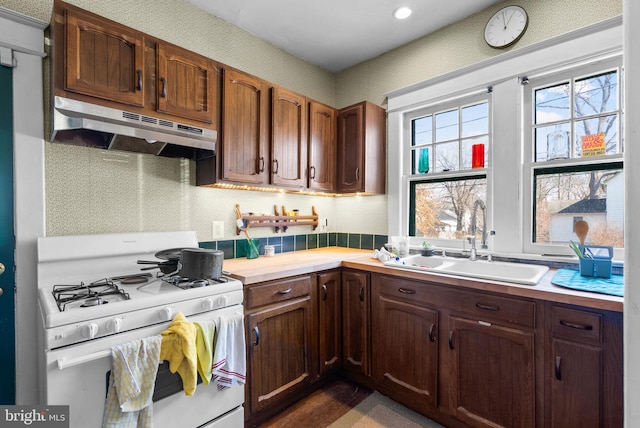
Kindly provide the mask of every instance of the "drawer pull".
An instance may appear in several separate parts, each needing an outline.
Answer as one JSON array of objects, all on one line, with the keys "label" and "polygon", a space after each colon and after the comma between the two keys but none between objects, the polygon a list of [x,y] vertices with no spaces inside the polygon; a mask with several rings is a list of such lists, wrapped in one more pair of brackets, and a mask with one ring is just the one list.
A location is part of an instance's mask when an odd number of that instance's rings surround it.
[{"label": "drawer pull", "polygon": [[448,338],[449,348],[452,350],[454,350],[454,345],[453,340],[454,332],[452,329],[449,334],[449,340]]},{"label": "drawer pull", "polygon": [[322,286],[322,299],[323,301],[327,299],[327,287],[324,283]]},{"label": "drawer pull", "polygon": [[292,290],[292,288],[289,288],[285,290],[279,290],[278,289],[277,294],[281,294],[282,295],[290,293]]},{"label": "drawer pull", "polygon": [[490,305],[480,304],[482,303],[477,303],[474,305],[478,308],[486,310],[494,311],[498,311],[500,310],[499,306]]},{"label": "drawer pull", "polygon": [[253,329],[256,339],[254,343],[253,342],[253,346],[258,346],[260,338],[259,330],[258,326],[255,326]]},{"label": "drawer pull", "polygon": [[555,359],[555,376],[557,380],[561,380],[561,361],[562,357],[560,356],[556,356]]},{"label": "drawer pull", "polygon": [[590,325],[578,324],[563,320],[559,320],[560,324],[566,327],[572,328],[580,330],[590,331],[594,328]]},{"label": "drawer pull", "polygon": [[399,292],[405,294],[411,294],[411,295],[416,293],[416,291],[412,289],[409,289],[403,288],[402,287],[398,289]]},{"label": "drawer pull", "polygon": [[430,342],[435,342],[435,334],[434,336],[435,329],[435,325],[436,324],[432,323],[429,329],[429,338]]},{"label": "drawer pull", "polygon": [[361,286],[359,290],[359,297],[360,301],[364,302],[364,286]]}]

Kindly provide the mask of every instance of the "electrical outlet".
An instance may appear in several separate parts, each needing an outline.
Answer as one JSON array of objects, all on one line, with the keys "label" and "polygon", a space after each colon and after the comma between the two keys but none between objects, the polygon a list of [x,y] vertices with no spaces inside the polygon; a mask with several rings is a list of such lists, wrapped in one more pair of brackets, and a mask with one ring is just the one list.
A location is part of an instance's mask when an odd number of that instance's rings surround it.
[{"label": "electrical outlet", "polygon": [[212,221],[212,239],[216,239],[223,238],[224,236],[224,222],[222,221]]},{"label": "electrical outlet", "polygon": [[320,232],[326,232],[328,229],[328,219],[326,218],[319,218],[319,221],[318,228]]}]

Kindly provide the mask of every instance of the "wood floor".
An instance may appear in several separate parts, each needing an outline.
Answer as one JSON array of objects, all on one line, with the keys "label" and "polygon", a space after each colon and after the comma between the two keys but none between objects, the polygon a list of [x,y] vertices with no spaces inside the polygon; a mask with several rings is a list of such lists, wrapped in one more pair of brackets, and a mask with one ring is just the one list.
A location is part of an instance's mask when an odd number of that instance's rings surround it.
[{"label": "wood floor", "polygon": [[258,428],[325,428],[350,410],[372,393],[370,389],[363,387],[344,379],[338,379],[317,390],[307,397],[296,403],[271,419],[258,426]]}]

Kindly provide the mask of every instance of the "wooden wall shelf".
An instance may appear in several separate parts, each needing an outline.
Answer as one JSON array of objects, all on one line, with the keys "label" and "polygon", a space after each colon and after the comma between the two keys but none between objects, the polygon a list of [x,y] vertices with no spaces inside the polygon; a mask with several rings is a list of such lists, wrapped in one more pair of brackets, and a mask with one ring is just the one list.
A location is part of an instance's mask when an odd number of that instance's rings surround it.
[{"label": "wooden wall shelf", "polygon": [[[237,219],[246,219],[248,222],[248,228],[263,227],[273,227],[276,233],[282,231],[283,233],[287,231],[288,227],[293,226],[312,226],[312,230],[316,230],[318,225],[318,215],[314,205],[312,208],[312,215],[290,215],[291,212],[286,210],[285,206],[281,206],[283,215],[281,215],[277,205],[274,205],[274,215],[250,215],[242,214],[239,204],[236,204],[236,215]],[[238,236],[241,231],[237,226],[236,231]]]}]

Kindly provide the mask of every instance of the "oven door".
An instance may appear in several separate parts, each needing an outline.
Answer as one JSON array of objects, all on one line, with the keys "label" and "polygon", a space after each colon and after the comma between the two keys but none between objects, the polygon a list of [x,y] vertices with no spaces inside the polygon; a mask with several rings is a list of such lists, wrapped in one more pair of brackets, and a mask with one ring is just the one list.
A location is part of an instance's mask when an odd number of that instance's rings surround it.
[{"label": "oven door", "polygon": [[[113,346],[160,333],[169,326],[169,322],[157,325],[93,340],[80,344],[45,352],[44,403],[51,405],[70,405],[70,428],[101,427],[110,371],[112,367],[110,348]],[[225,416],[225,420],[230,417],[234,420],[240,421],[240,425],[235,424],[226,426],[242,426],[244,417],[241,406],[244,400],[244,386],[236,386],[219,391],[215,384],[206,385],[199,383],[193,396],[186,396],[182,390],[153,402],[154,427],[196,427],[206,424],[210,426],[219,426],[216,418],[228,412],[234,411]],[[229,315],[242,310],[242,306],[237,305],[187,318],[192,322],[209,320],[221,315]],[[162,376],[172,377],[179,376],[159,369],[158,382],[163,382]]]}]

